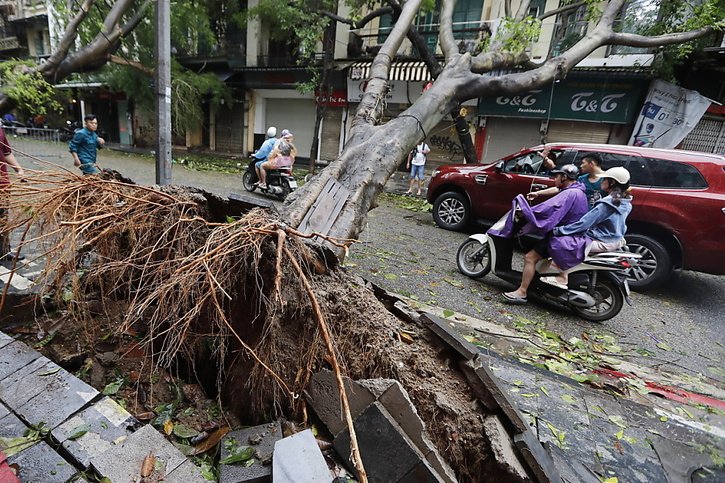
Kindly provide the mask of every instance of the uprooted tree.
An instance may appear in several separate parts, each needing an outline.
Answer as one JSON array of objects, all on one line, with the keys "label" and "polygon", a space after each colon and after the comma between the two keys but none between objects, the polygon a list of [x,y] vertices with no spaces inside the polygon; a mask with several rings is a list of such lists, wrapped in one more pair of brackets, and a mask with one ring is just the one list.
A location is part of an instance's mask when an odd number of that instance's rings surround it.
[{"label": "uprooted tree", "polygon": [[[707,36],[718,28],[713,10],[704,9],[710,20],[691,31],[650,36],[614,32],[612,27],[625,0],[591,4],[598,12],[589,33],[561,55],[534,66],[528,63],[517,28],[503,29],[479,55],[460,54],[452,36],[452,1],[443,1],[440,40],[445,59],[434,86],[399,117],[381,125],[390,62],[411,29],[422,0],[410,0],[404,4],[392,3],[399,11],[395,25],[372,65],[371,77],[342,156],[291,196],[279,216],[257,209],[231,221],[225,202],[191,189],[143,187],[112,177],[82,177],[58,171],[31,172],[24,183],[12,183],[0,200],[13,216],[3,230],[22,229],[19,250],[31,245],[47,259],[43,286],[75,321],[69,331],[86,327],[86,334],[94,333],[84,296],[125,306],[113,321],[119,332],[131,327],[141,334],[156,362],[167,367],[189,360],[199,378],[216,373],[216,387],[223,400],[250,423],[283,414],[304,418],[306,413],[301,394],[314,371],[326,366],[354,378],[392,377],[400,381],[409,393],[435,444],[449,461],[460,481],[505,478],[491,455],[482,422],[483,410],[457,367],[448,360],[425,330],[410,325],[420,335],[415,345],[402,344],[397,336],[403,323],[387,311],[364,284],[336,268],[335,258],[319,245],[304,242],[314,235],[295,230],[330,178],[345,186],[350,193],[330,233],[318,237],[341,254],[361,230],[368,211],[402,157],[462,100],[487,95],[514,94],[541,86],[561,77],[596,48],[610,44],[649,46],[675,44]],[[39,72],[56,80],[73,71],[107,61],[114,47],[113,34],[123,32],[123,14],[117,14],[91,44],[68,56],[72,41]],[[523,21],[528,2],[523,2],[512,22]],[[482,75],[495,69],[514,72],[498,76]],[[353,450],[353,457],[364,481],[363,465]],[[83,20],[74,16],[65,34],[72,36],[72,24]],[[118,9],[129,8],[130,0],[117,2]],[[348,417],[352,443],[356,439]]]}]

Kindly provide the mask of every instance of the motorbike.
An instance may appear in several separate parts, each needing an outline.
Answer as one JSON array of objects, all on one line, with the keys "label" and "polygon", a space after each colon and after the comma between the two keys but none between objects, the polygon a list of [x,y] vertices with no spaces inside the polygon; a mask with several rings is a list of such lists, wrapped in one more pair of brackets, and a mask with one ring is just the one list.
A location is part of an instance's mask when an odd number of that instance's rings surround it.
[{"label": "motorbike", "polygon": [[258,187],[262,193],[276,196],[282,201],[293,191],[297,189],[297,183],[291,173],[293,167],[286,167],[273,170],[267,170],[267,188],[260,188],[256,184],[259,180],[255,168],[255,163],[259,160],[252,155],[249,163],[242,177],[243,186],[248,191],[253,193]]},{"label": "motorbike", "polygon": [[[541,281],[541,276],[554,276],[559,272],[551,267],[550,260],[544,259],[537,263],[535,276],[529,288],[530,295],[555,302],[568,307],[585,320],[597,322],[608,320],[616,316],[622,309],[625,301],[631,306],[629,286],[624,272],[636,264],[640,255],[621,250],[617,251],[592,254],[581,263],[568,271],[568,289],[564,289]],[[516,245],[526,250],[526,241],[515,238],[506,238],[483,233],[472,235],[459,246],[456,258],[459,271],[470,278],[482,278],[491,271],[498,277],[515,285],[520,285],[522,273],[512,269],[513,251]],[[507,216],[495,223],[494,228],[501,228]]]},{"label": "motorbike", "polygon": [[59,140],[62,142],[67,142],[71,140],[75,134],[80,128],[78,125],[77,121],[73,121],[67,120],[65,126],[59,129]]}]

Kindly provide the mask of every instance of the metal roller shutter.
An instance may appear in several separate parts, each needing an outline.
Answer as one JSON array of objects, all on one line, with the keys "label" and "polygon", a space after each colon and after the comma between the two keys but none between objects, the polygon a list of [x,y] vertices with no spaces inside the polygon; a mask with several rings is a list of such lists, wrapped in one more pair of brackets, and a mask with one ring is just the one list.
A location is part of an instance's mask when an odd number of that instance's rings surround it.
[{"label": "metal roller shutter", "polygon": [[339,107],[328,107],[326,110],[322,127],[320,154],[320,159],[327,161],[333,161],[338,158],[339,150],[341,122],[343,113],[343,108]]},{"label": "metal roller shutter", "polygon": [[549,122],[549,127],[547,135],[547,142],[568,142],[608,144],[610,132],[610,125],[605,123],[597,123],[578,121],[565,121],[553,120]]},{"label": "metal roller shutter", "polygon": [[541,136],[539,130],[542,121],[538,120],[511,118],[496,118],[488,117],[486,127],[486,136],[483,155],[483,162],[488,163],[496,161],[507,155],[517,152],[522,148],[534,146],[541,143]]},{"label": "metal roller shutter", "polygon": [[267,126],[276,126],[279,134],[284,129],[290,130],[294,136],[294,144],[300,157],[309,158],[315,123],[316,114],[314,101],[310,99],[282,99],[266,98],[266,114]]},{"label": "metal roller shutter", "polygon": [[241,154],[243,150],[244,117],[245,115],[243,102],[235,102],[231,106],[227,105],[219,106],[216,117],[215,135],[216,143],[216,150],[221,152]]},{"label": "metal roller shutter", "polygon": [[725,152],[725,120],[713,118],[702,118],[689,134],[685,138],[682,143],[681,148],[687,150],[697,151],[711,153],[721,153]]}]

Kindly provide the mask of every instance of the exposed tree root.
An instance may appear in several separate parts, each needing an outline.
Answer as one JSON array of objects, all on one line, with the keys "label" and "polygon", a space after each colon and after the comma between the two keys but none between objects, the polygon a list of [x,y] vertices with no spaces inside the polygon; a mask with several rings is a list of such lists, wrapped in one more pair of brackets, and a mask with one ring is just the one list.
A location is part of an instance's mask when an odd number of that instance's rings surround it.
[{"label": "exposed tree root", "polygon": [[[214,376],[219,396],[244,420],[250,423],[280,416],[305,417],[304,399],[300,396],[314,371],[329,366],[336,372],[344,406],[348,403],[342,387],[342,374],[354,379],[384,377],[398,379],[409,393],[438,448],[451,463],[461,481],[480,481],[482,475],[500,476],[491,458],[481,422],[483,411],[460,374],[446,359],[446,351],[422,328],[416,345],[401,344],[397,335],[403,323],[388,312],[362,282],[337,269],[324,270],[319,256],[301,236],[265,210],[253,210],[237,220],[227,220],[213,209],[209,194],[171,187],[160,190],[121,182],[106,175],[102,178],[43,172],[42,178],[31,175],[28,183],[12,185],[10,195],[11,227],[27,226],[20,250],[41,247],[47,263],[42,279],[47,293],[69,308],[70,314],[85,325],[91,321],[85,312],[84,294],[99,294],[108,303],[121,298],[129,308],[118,330],[145,327],[144,345],[160,366],[169,367],[181,356],[192,363],[212,360],[217,374],[196,372],[202,383]],[[365,475],[357,448],[353,446],[353,460],[361,475]],[[346,406],[347,423],[353,436],[352,417]],[[330,240],[344,248],[348,240]]]}]

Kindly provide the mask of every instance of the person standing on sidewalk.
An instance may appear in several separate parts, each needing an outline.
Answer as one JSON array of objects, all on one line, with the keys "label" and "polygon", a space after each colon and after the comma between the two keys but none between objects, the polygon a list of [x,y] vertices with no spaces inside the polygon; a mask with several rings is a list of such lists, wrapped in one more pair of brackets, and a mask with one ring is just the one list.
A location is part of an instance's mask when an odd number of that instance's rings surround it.
[{"label": "person standing on sidewalk", "polygon": [[96,164],[97,150],[105,145],[105,140],[97,135],[98,123],[97,118],[94,114],[89,114],[84,117],[84,128],[76,132],[69,144],[69,149],[74,161],[74,166],[79,167],[84,175],[98,174],[100,171]]},{"label": "person standing on sidewalk", "polygon": [[12,151],[4,131],[0,126],[0,227],[0,260],[11,260],[15,258],[15,254],[11,252],[9,243],[10,233],[5,231],[7,226],[8,214],[7,210],[9,193],[8,189],[10,182],[8,175],[7,166],[10,165],[20,176],[24,176],[24,171],[17,161]]},{"label": "person standing on sidewalk", "polygon": [[411,169],[409,189],[405,194],[408,195],[412,194],[413,185],[417,181],[418,188],[417,189],[417,196],[422,195],[422,185],[425,177],[424,170],[427,155],[430,151],[429,147],[425,142],[421,142],[414,150],[409,153],[406,167]]}]

